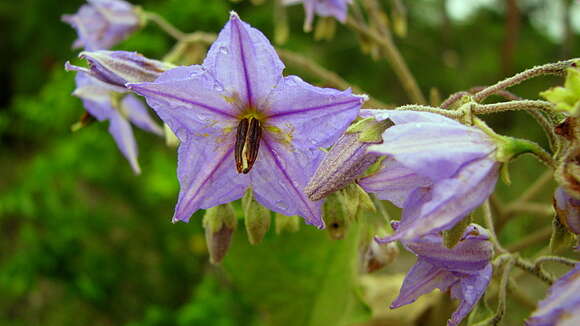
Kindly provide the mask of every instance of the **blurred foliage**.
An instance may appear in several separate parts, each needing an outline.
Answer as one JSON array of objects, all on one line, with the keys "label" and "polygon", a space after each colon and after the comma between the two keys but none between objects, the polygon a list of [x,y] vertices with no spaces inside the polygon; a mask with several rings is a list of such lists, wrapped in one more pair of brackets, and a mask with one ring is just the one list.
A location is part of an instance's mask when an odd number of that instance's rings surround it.
[{"label": "blurred foliage", "polygon": [[[369,312],[363,304],[355,282],[357,241],[354,235],[332,242],[325,233],[303,225],[298,233],[274,236],[272,230],[261,245],[249,246],[242,231],[235,233],[233,246],[222,267],[209,266],[199,211],[189,224],[169,223],[178,190],[175,150],[165,146],[163,140],[136,130],[143,176],[135,177],[103,125],[98,123],[71,135],[69,128],[83,112],[81,102],[70,95],[74,87],[73,74],[62,71],[64,62],[77,56],[70,47],[75,37],[73,29],[60,22],[60,14],[75,12],[84,1],[24,0],[0,2],[1,55],[0,82],[0,185],[0,325],[132,325],[340,325],[364,321]],[[435,86],[444,97],[453,92],[489,83],[531,66],[559,60],[562,46],[531,25],[528,16],[543,8],[540,1],[531,1],[522,14],[512,65],[502,66],[502,47],[506,35],[504,10],[479,9],[465,21],[446,24],[438,0],[407,1],[409,25],[406,38],[395,39],[424,92]],[[288,8],[291,35],[284,47],[306,55],[384,102],[402,104],[408,100],[390,68],[384,61],[375,61],[361,53],[356,35],[340,24],[332,41],[315,42],[310,34],[302,33],[303,11],[300,6]],[[256,7],[247,2],[234,3],[224,0],[146,0],[133,2],[164,16],[184,31],[218,32],[227,19],[229,10],[236,9],[242,18],[273,38],[272,0]],[[120,45],[119,49],[137,50],[151,57],[162,58],[174,42],[152,24]],[[510,113],[489,117],[490,124],[500,132],[547,143],[540,129],[525,113]],[[514,199],[541,173],[541,165],[526,156],[511,166],[513,185],[498,185],[498,195],[504,203]],[[550,218],[521,213],[506,224],[500,239],[508,244],[550,223]],[[555,78],[540,78],[513,89],[520,97],[537,98],[539,92],[561,82]],[[384,273],[404,273],[410,257],[403,257]],[[519,321],[530,309],[516,305]],[[288,66],[287,73],[298,73],[300,69]],[[549,204],[549,188],[544,193],[544,202]],[[579,54],[580,41],[571,53]],[[390,283],[385,289],[398,288]],[[424,310],[423,304],[413,310]]]}]

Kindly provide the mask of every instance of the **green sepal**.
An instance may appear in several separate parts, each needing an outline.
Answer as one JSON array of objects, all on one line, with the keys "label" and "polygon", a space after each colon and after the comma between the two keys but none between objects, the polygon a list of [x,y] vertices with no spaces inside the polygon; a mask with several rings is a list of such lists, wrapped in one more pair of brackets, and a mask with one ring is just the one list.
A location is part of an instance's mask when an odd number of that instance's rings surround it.
[{"label": "green sepal", "polygon": [[374,117],[370,117],[361,120],[351,126],[347,129],[346,133],[358,133],[358,141],[365,143],[382,143],[382,135],[384,131],[390,127],[394,126],[395,124],[392,120],[388,118],[381,121],[377,121]]},{"label": "green sepal", "polygon": [[552,253],[556,253],[564,249],[570,248],[573,244],[574,239],[574,235],[568,231],[565,225],[562,224],[557,217],[554,217],[552,225],[552,234],[549,245]]},{"label": "green sepal", "polygon": [[456,246],[459,242],[464,232],[466,227],[472,222],[472,218],[471,214],[459,222],[452,228],[443,232],[443,240],[445,247],[450,249]]},{"label": "green sepal", "polygon": [[237,219],[234,211],[230,203],[213,207],[206,210],[202,222],[205,232],[206,243],[211,263],[213,264],[217,264],[221,262],[225,256],[229,248],[232,235],[237,225]]},{"label": "green sepal", "polygon": [[267,209],[255,201],[253,197],[253,193],[251,189],[248,189],[242,199],[242,208],[244,213],[246,230],[250,244],[259,244],[262,240],[269,229],[271,222],[271,212]]},{"label": "green sepal", "polygon": [[477,303],[469,315],[467,319],[467,326],[475,326],[486,325],[495,315],[494,313],[487,303],[484,295]]}]

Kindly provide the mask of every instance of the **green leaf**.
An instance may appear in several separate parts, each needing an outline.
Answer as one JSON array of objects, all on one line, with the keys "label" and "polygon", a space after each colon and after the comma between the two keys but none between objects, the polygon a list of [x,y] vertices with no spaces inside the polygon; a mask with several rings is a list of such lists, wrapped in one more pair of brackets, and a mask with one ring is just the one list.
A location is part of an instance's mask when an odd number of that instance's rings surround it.
[{"label": "green leaf", "polygon": [[351,225],[347,234],[343,240],[335,241],[331,240],[320,231],[308,226],[297,232],[275,237],[266,237],[259,246],[249,246],[239,231],[235,238],[230,252],[224,261],[224,266],[234,286],[238,288],[241,297],[251,305],[257,307],[262,313],[263,322],[267,325],[285,326],[347,325],[357,321],[362,321],[368,317],[368,312],[356,296],[357,278],[359,225],[355,223]]}]

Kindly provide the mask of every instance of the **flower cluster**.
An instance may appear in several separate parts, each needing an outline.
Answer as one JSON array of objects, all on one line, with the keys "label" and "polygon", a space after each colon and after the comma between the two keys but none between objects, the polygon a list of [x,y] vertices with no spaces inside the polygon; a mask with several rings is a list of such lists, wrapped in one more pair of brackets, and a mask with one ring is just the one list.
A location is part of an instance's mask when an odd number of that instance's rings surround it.
[{"label": "flower cluster", "polygon": [[[401,220],[392,223],[393,232],[385,237],[382,231],[390,225],[384,221],[373,231],[374,241],[364,243],[363,271],[370,272],[390,263],[398,254],[397,241],[419,258],[407,274],[398,297],[390,306],[395,308],[412,303],[420,296],[438,288],[459,300],[459,306],[448,321],[449,326],[459,325],[483,296],[493,275],[494,248],[514,261],[499,244],[491,222],[488,230],[476,224],[470,224],[469,215],[487,200],[494,190],[502,165],[521,153],[532,152],[557,169],[556,178],[561,185],[555,192],[554,206],[559,223],[575,234],[580,234],[580,228],[578,110],[579,70],[569,68],[565,88],[556,88],[542,94],[552,102],[539,103],[565,113],[565,120],[551,133],[563,136],[562,155],[552,157],[528,142],[497,135],[473,114],[477,109],[488,114],[491,107],[480,104],[487,90],[448,102],[440,108],[416,106],[416,110],[377,110],[361,109],[368,96],[354,94],[349,90],[316,87],[295,76],[283,76],[285,66],[264,34],[243,21],[233,11],[200,65],[180,66],[147,58],[135,52],[108,50],[142,25],[142,11],[122,0],[89,0],[77,14],[62,17],[77,30],[79,40],[74,44],[85,49],[79,56],[89,67],[79,67],[66,62],[65,69],[76,72],[77,87],[73,94],[82,100],[88,113],[99,121],[110,121],[109,132],[135,172],[140,173],[132,125],[161,136],[162,131],[136,94],[141,96],[179,140],[177,172],[180,189],[172,221],[187,221],[199,210],[206,210],[203,222],[211,262],[219,263],[225,256],[237,223],[236,212],[229,203],[241,199],[246,228],[251,244],[259,243],[271,225],[271,210],[282,221],[280,229],[296,229],[298,216],[315,227],[324,228],[326,222],[342,227],[331,237],[338,239],[344,237],[344,226],[360,216],[359,206],[371,211],[375,208],[369,193],[402,209]],[[578,320],[577,267],[554,285],[548,297],[528,321],[529,325],[561,325]],[[306,26],[310,28],[314,15],[331,16],[342,22],[346,22],[349,0],[286,0],[285,4],[302,2],[306,12]],[[549,282],[540,267],[527,268]],[[323,204],[330,215],[323,216]],[[568,300],[564,305],[559,292]],[[499,110],[508,106],[490,106]],[[455,238],[448,242],[451,232]]]}]

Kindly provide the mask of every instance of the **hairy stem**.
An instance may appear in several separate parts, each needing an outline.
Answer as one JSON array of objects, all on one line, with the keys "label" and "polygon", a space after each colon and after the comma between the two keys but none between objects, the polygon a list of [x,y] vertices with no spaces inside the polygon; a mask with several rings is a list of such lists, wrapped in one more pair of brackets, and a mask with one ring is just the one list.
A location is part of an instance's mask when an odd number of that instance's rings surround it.
[{"label": "hairy stem", "polygon": [[474,95],[475,101],[480,102],[487,98],[487,97],[500,91],[518,84],[529,79],[539,76],[548,75],[561,75],[565,73],[566,69],[575,65],[575,59],[546,64],[541,66],[537,66],[525,71],[503,80],[491,86],[487,87]]},{"label": "hairy stem", "polygon": [[552,233],[552,227],[548,226],[537,231],[529,235],[515,243],[507,246],[507,250],[511,252],[516,252],[527,248],[538,243],[543,242],[549,240]]},{"label": "hairy stem", "polygon": [[527,110],[531,111],[544,110],[549,110],[553,109],[553,104],[549,102],[536,100],[521,100],[519,101],[514,101],[504,102],[489,104],[483,104],[475,105],[471,111],[475,114],[487,114],[507,111],[518,110]]},{"label": "hairy stem", "polygon": [[405,105],[397,107],[396,110],[406,111],[404,110],[413,111],[427,112],[439,114],[451,118],[456,119],[462,117],[465,113],[460,111],[447,110],[429,106],[423,105],[417,105],[412,104],[408,105]]},{"label": "hairy stem", "polygon": [[484,204],[482,205],[485,224],[490,234],[490,239],[496,249],[500,253],[507,253],[508,251],[502,247],[499,241],[495,231],[494,223],[491,208],[489,199],[484,202]]},{"label": "hairy stem", "polygon": [[534,264],[539,267],[543,264],[549,262],[553,262],[562,264],[570,267],[574,267],[579,261],[576,260],[558,256],[544,256],[537,258],[534,262]]},{"label": "hairy stem", "polygon": [[542,281],[551,286],[555,281],[555,277],[549,273],[545,271],[539,266],[528,261],[520,257],[516,257],[514,262],[517,267],[535,276]]},{"label": "hairy stem", "polygon": [[148,12],[144,12],[145,18],[147,21],[151,21],[158,25],[162,30],[175,39],[179,41],[183,40],[186,36],[188,35],[177,28],[160,15],[156,13],[146,11]]}]

